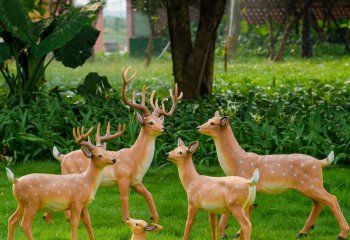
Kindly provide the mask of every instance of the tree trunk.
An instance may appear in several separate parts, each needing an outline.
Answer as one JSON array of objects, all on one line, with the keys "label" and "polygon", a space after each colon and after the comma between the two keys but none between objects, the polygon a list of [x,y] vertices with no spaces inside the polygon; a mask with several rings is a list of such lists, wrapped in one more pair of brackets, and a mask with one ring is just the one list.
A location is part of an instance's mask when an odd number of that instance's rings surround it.
[{"label": "tree trunk", "polygon": [[269,49],[269,59],[272,60],[273,60],[273,59],[275,55],[275,45],[276,41],[273,33],[273,20],[271,15],[270,14],[268,18],[269,32],[269,38],[270,42]]},{"label": "tree trunk", "polygon": [[276,61],[281,61],[283,57],[283,54],[286,44],[291,28],[293,20],[292,22],[291,18],[292,20],[292,16],[287,16],[286,24],[282,38],[281,42],[280,47],[277,54],[274,58],[273,60]]},{"label": "tree trunk", "polygon": [[189,8],[188,1],[184,0],[167,0],[166,4],[167,8],[169,29],[173,64],[173,71],[176,83],[178,83],[179,88],[183,93],[185,99],[194,99],[212,94],[213,72],[215,52],[215,42],[217,34],[217,28],[223,15],[226,0],[210,1],[212,0],[200,0],[200,18],[195,42],[192,48],[190,28]]},{"label": "tree trunk", "polygon": [[309,0],[305,2],[306,6],[304,9],[303,14],[303,22],[302,31],[301,52],[301,56],[305,58],[311,58],[312,56],[312,51],[311,32],[311,13],[312,9],[311,2],[313,0]]},{"label": "tree trunk", "polygon": [[232,32],[233,34],[231,39],[232,43],[231,45],[230,43],[231,48],[228,49],[230,55],[234,58],[238,47],[238,41],[241,29],[241,1],[239,0],[235,0],[235,4],[234,9]]},{"label": "tree trunk", "polygon": [[154,47],[154,39],[156,34],[155,31],[155,24],[152,20],[150,16],[149,18],[150,22],[150,33],[147,46],[144,52],[145,62],[145,67],[149,67],[150,63],[151,65],[153,51]]}]

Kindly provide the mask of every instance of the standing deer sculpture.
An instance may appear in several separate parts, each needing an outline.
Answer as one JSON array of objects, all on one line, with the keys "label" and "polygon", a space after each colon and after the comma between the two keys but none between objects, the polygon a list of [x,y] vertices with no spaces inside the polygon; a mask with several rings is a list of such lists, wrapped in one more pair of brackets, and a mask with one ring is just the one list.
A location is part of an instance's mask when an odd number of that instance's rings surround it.
[{"label": "standing deer sculpture", "polygon": [[179,175],[182,184],[187,194],[188,204],[188,213],[183,240],[188,240],[190,231],[194,222],[198,209],[205,209],[209,214],[209,219],[212,230],[212,239],[217,240],[217,214],[228,213],[232,213],[242,229],[242,233],[239,239],[250,240],[251,230],[252,226],[248,216],[250,207],[254,202],[256,194],[256,185],[259,179],[259,170],[257,169],[253,172],[253,177],[249,180],[245,178],[235,176],[221,177],[211,177],[198,174],[195,168],[192,160],[192,156],[197,150],[199,146],[198,141],[194,142],[187,147],[179,137],[178,142],[178,147],[166,154],[166,157],[177,165]]},{"label": "standing deer sculpture", "polygon": [[130,218],[129,217],[126,222],[129,226],[132,232],[131,240],[146,240],[146,234],[148,231],[157,232],[162,230],[163,228],[162,226],[154,223],[150,224],[143,220],[138,220]]},{"label": "standing deer sculpture", "polygon": [[[336,240],[343,240],[347,238],[350,229],[348,224],[340,209],[337,199],[334,195],[329,194],[323,186],[323,179],[322,168],[331,164],[334,159],[334,154],[332,151],[326,159],[319,160],[307,155],[301,154],[267,155],[260,155],[246,151],[241,148],[234,135],[230,126],[228,116],[221,117],[218,111],[214,116],[205,123],[197,128],[198,132],[212,137],[216,147],[219,163],[226,175],[246,177],[251,175],[255,168],[259,168],[261,177],[257,187],[257,192],[269,194],[279,194],[294,189],[302,193],[313,201],[313,208],[302,230],[298,233],[297,238],[305,237],[316,221],[323,207],[328,206],[335,217],[340,227],[340,232]],[[222,215],[220,222],[220,233],[223,238],[227,237],[224,232],[229,215]]]},{"label": "standing deer sculpture", "polygon": [[[129,78],[127,77],[130,67],[122,70],[123,85],[122,90],[122,99],[125,104],[130,107],[140,111],[144,114],[136,113],[137,119],[141,125],[141,129],[137,139],[131,148],[125,148],[118,151],[109,151],[110,156],[116,159],[118,164],[116,168],[112,166],[105,168],[102,174],[101,186],[119,186],[120,197],[122,208],[122,220],[125,222],[129,217],[129,195],[130,187],[145,198],[150,209],[151,214],[151,218],[154,223],[158,223],[159,218],[152,195],[146,188],[142,182],[143,178],[150,166],[154,155],[156,138],[165,132],[166,130],[163,124],[164,120],[164,116],[170,116],[174,113],[177,103],[182,97],[182,93],[178,94],[178,87],[175,85],[174,93],[170,88],[169,92],[172,102],[171,108],[167,113],[164,103],[161,108],[158,103],[158,98],[154,102],[155,91],[153,91],[150,97],[150,104],[153,110],[152,114],[145,104],[146,96],[146,87],[143,85],[141,105],[135,102],[135,91],[133,91],[131,103],[127,98],[127,86],[136,77],[136,72]],[[69,174],[83,171],[90,165],[90,159],[86,158],[80,150],[69,153],[65,155],[60,153],[55,147],[53,153],[55,158],[61,161],[61,168],[62,174]],[[49,222],[52,217],[46,215],[45,219]]]},{"label": "standing deer sculpture", "polygon": [[[90,240],[95,239],[91,227],[91,221],[87,207],[94,199],[95,195],[100,183],[102,170],[107,166],[115,163],[116,159],[110,157],[106,150],[98,146],[93,145],[90,140],[84,141],[92,133],[93,127],[84,135],[84,127],[80,131],[79,126],[76,132],[73,128],[74,139],[76,144],[82,146],[82,151],[87,158],[91,159],[91,163],[84,173],[65,175],[43,174],[30,174],[17,179],[10,169],[6,168],[8,178],[13,184],[13,193],[16,199],[18,206],[14,214],[8,219],[8,240],[13,240],[15,227],[18,222],[22,219],[21,226],[28,240],[32,240],[32,223],[38,210],[41,209],[51,211],[63,211],[69,209],[71,213],[70,222],[72,234],[72,240],[76,239],[78,225],[81,218],[87,230]],[[118,132],[119,137],[123,132]]]}]

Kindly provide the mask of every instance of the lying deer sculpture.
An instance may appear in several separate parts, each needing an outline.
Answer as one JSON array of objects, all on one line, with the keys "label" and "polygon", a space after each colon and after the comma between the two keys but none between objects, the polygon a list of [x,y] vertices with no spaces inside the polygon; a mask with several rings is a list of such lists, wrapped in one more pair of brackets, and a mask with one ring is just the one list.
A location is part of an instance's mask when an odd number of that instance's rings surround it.
[{"label": "lying deer sculpture", "polygon": [[162,230],[163,228],[163,227],[159,225],[154,223],[150,224],[143,220],[137,220],[129,218],[126,222],[129,226],[132,232],[131,240],[146,240],[146,232],[150,231],[157,232]]},{"label": "lying deer sculpture", "polygon": [[84,135],[84,127],[80,131],[79,127],[76,132],[73,128],[74,139],[76,144],[82,146],[82,151],[87,158],[91,159],[91,163],[84,173],[65,175],[43,174],[30,174],[17,179],[10,170],[6,168],[8,178],[13,184],[13,193],[16,199],[18,206],[14,214],[8,219],[8,240],[13,240],[15,227],[18,222],[22,219],[21,226],[28,240],[32,240],[32,223],[38,210],[41,209],[48,211],[63,211],[69,209],[71,213],[70,222],[72,234],[72,239],[75,240],[80,218],[81,218],[87,230],[90,240],[94,240],[89,213],[87,207],[94,199],[97,190],[99,185],[103,168],[109,165],[113,165],[117,160],[110,157],[106,150],[98,146],[93,145],[90,140],[84,141],[91,134],[93,127]]},{"label": "lying deer sculpture", "polygon": [[[150,104],[153,110],[152,114],[145,105],[146,91],[145,85],[143,87],[141,104],[135,103],[135,91],[133,91],[131,103],[127,98],[127,85],[136,77],[136,72],[128,79],[127,77],[130,66],[126,70],[122,70],[123,85],[122,90],[122,100],[126,105],[142,112],[143,116],[139,113],[136,113],[137,119],[141,125],[141,130],[136,141],[133,146],[116,151],[109,151],[110,155],[118,161],[117,167],[112,166],[105,168],[102,174],[101,186],[118,186],[119,190],[122,207],[122,218],[125,222],[129,217],[129,208],[128,204],[130,187],[145,198],[151,211],[151,218],[154,223],[158,223],[159,218],[152,195],[141,182],[143,178],[150,166],[154,155],[155,145],[155,140],[159,135],[163,134],[166,130],[163,124],[164,120],[164,116],[171,116],[174,112],[177,103],[182,97],[182,93],[178,94],[178,88],[176,84],[174,92],[169,88],[169,92],[172,102],[171,109],[167,112],[163,103],[161,108],[158,103],[158,98],[154,102],[155,91],[152,92],[150,99]],[[90,165],[90,160],[84,156],[80,150],[69,153],[65,155],[60,153],[54,147],[54,154],[55,158],[61,161],[61,166],[62,174],[67,174],[81,172],[85,170]],[[45,217],[46,221],[50,221],[50,217]],[[101,141],[110,139],[101,138]]]},{"label": "lying deer sculpture", "polygon": [[[303,228],[296,237],[300,238],[305,237],[316,221],[323,207],[328,206],[335,217],[340,227],[340,233],[337,239],[342,240],[346,239],[349,231],[349,226],[341,211],[336,197],[328,193],[323,186],[323,181],[322,168],[331,164],[334,159],[334,155],[332,151],[328,157],[322,160],[318,160],[310,156],[302,154],[268,155],[260,155],[253,153],[244,151],[240,146],[235,137],[229,124],[228,117],[221,117],[218,111],[214,116],[205,123],[197,128],[200,133],[210,136],[214,139],[219,162],[226,175],[246,177],[251,175],[255,168],[259,168],[261,177],[257,187],[258,192],[269,194],[279,194],[287,191],[291,189],[297,190],[312,200],[314,204],[311,212]],[[224,230],[226,226],[229,215],[223,215],[220,221],[220,233],[222,237],[226,237]]]},{"label": "lying deer sculpture", "polygon": [[187,194],[188,202],[188,213],[183,240],[188,240],[190,231],[195,219],[198,209],[205,209],[209,214],[209,219],[212,230],[212,239],[217,240],[217,214],[228,213],[232,213],[240,225],[242,233],[239,239],[250,240],[252,226],[249,217],[247,216],[250,206],[254,203],[256,192],[255,186],[259,179],[259,169],[255,170],[252,178],[249,180],[245,178],[235,176],[223,177],[211,177],[198,174],[194,166],[191,156],[195,153],[199,146],[198,141],[194,142],[188,147],[184,144],[182,140],[178,138],[178,147],[166,154],[166,157],[177,165],[178,170],[181,182]]}]

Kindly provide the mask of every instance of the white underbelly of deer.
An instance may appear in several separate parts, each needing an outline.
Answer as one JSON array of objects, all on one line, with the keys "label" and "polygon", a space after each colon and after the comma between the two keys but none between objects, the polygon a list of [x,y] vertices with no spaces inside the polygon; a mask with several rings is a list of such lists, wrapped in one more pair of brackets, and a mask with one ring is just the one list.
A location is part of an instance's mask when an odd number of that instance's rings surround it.
[{"label": "white underbelly of deer", "polygon": [[232,169],[229,165],[227,161],[225,161],[225,159],[222,153],[218,150],[217,153],[218,158],[219,162],[219,163],[225,174],[225,175],[229,176],[236,175],[231,172]]},{"label": "white underbelly of deer", "polygon": [[100,181],[100,186],[105,187],[109,187],[117,185],[117,180],[114,173],[114,166],[109,166],[105,167],[102,173],[101,182]]},{"label": "white underbelly of deer", "polygon": [[272,182],[274,181],[269,182],[265,182],[261,181],[262,182],[258,183],[258,192],[260,192],[268,194],[279,194],[283,193],[287,191],[291,188],[289,183],[283,182]]},{"label": "white underbelly of deer", "polygon": [[146,152],[143,160],[139,160],[140,162],[140,163],[137,167],[135,176],[133,180],[132,181],[132,185],[134,185],[142,182],[142,180],[144,176],[148,170],[152,162],[154,156],[155,144],[152,144]]},{"label": "white underbelly of deer", "polygon": [[44,203],[43,202],[42,208],[52,212],[62,211],[68,208],[69,205],[67,201],[55,199],[55,200],[48,201]]}]

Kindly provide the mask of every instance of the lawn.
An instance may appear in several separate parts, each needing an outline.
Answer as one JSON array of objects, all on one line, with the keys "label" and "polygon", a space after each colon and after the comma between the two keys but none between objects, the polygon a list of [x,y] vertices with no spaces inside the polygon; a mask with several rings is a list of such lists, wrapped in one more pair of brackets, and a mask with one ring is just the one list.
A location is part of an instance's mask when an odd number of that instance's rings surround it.
[{"label": "lawn", "polygon": [[[295,191],[291,191],[283,195],[275,196],[258,194],[257,198],[258,208],[254,211],[252,220],[253,226],[252,239],[256,240],[269,239],[294,239],[297,233],[302,227],[311,209],[312,202]],[[162,232],[148,234],[149,239],[181,239],[184,229],[187,211],[187,202],[185,192],[181,185],[175,165],[168,164],[159,169],[153,168],[147,173],[144,179],[144,183],[152,193],[160,216],[160,223],[164,228]],[[100,188],[97,193],[95,201],[89,207],[96,239],[130,239],[131,234],[127,225],[121,222],[121,208],[117,188]],[[324,169],[324,185],[332,194],[336,195],[345,216],[349,221],[350,211],[349,193],[350,189],[350,182],[346,180],[350,174],[350,169],[335,166]],[[70,239],[70,228],[62,213],[55,214],[53,225],[47,225],[41,217],[43,213],[39,212],[33,224],[34,239],[46,239],[57,240]],[[6,239],[7,219],[17,207],[11,189],[11,185],[7,179],[3,166],[1,165],[2,172],[0,176],[0,209],[1,216],[0,221],[0,239]],[[339,231],[337,224],[329,209],[325,208],[321,214],[314,230],[310,232],[309,238],[315,240],[324,240],[335,239]],[[29,162],[25,164],[19,164],[11,167],[17,177],[34,172],[42,172],[59,173],[59,163],[51,161],[45,162]],[[199,211],[195,223],[191,232],[190,239],[210,239],[211,235],[207,214],[203,211]],[[130,198],[130,211],[132,217],[148,220],[150,216],[146,202],[138,195],[131,191]],[[198,171],[203,174],[218,176],[223,176],[222,172],[218,167],[204,168],[199,166]],[[84,228],[81,223],[78,232],[78,239],[89,239]],[[231,238],[238,227],[232,217],[228,233]],[[25,239],[24,235],[21,229],[17,227],[14,239]]]}]

